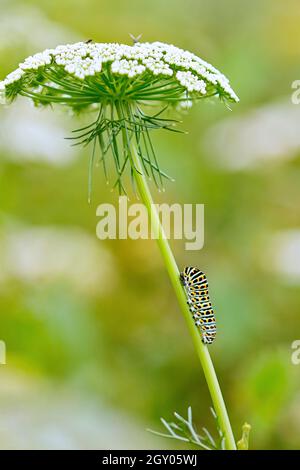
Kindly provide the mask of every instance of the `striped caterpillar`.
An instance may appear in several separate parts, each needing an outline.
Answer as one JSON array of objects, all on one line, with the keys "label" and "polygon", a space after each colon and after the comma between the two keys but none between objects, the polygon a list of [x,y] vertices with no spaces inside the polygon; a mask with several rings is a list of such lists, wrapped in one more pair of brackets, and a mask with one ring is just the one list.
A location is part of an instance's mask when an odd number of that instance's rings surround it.
[{"label": "striped caterpillar", "polygon": [[200,329],[203,344],[211,344],[216,336],[216,323],[213,309],[209,298],[208,287],[208,283],[205,274],[196,267],[185,267],[183,271],[180,275],[180,279],[185,289],[188,298],[187,303],[195,321],[195,325]]}]

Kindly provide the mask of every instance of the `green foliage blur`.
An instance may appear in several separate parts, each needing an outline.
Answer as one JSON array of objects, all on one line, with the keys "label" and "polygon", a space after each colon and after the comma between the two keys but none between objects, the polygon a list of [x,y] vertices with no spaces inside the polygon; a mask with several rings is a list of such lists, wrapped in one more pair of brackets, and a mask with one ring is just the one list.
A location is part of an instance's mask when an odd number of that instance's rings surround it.
[{"label": "green foliage blur", "polygon": [[[249,447],[265,449],[300,448],[300,367],[291,363],[292,342],[300,338],[299,293],[300,277],[300,138],[300,107],[291,103],[292,82],[299,78],[300,45],[299,40],[300,3],[296,1],[188,0],[119,1],[93,0],[1,0],[0,37],[0,78],[4,78],[26,56],[57,44],[90,39],[100,42],[131,42],[129,34],[142,35],[143,40],[168,42],[192,51],[213,64],[228,76],[241,101],[229,110],[221,104],[199,103],[184,118],[180,128],[190,131],[188,135],[159,132],[154,139],[161,166],[177,180],[167,184],[166,193],[160,194],[152,187],[155,202],[205,203],[205,247],[200,251],[184,251],[184,241],[171,241],[180,268],[189,264],[200,266],[207,274],[218,322],[218,336],[211,350],[237,440],[241,437],[242,425],[246,420],[252,427]],[[165,448],[174,444],[146,432],[146,428],[159,429],[159,417],[170,419],[174,410],[182,414],[192,405],[195,423],[213,430],[214,425],[209,409],[211,404],[204,378],[155,242],[139,240],[97,240],[95,231],[97,222],[96,208],[102,201],[117,204],[118,194],[110,190],[100,169],[96,170],[92,204],[87,203],[87,184],[89,149],[70,149],[66,138],[79,121],[60,110],[35,110],[21,99],[9,108],[0,108],[0,340],[6,341],[7,365],[0,365],[0,448]]]}]

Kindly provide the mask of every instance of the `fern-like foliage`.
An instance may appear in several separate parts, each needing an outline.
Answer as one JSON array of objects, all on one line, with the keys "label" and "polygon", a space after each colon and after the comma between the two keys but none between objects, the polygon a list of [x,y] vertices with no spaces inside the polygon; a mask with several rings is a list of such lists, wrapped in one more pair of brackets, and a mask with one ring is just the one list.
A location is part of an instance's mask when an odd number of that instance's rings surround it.
[{"label": "fern-like foliage", "polygon": [[219,426],[216,414],[212,407],[210,410],[215,421],[218,433],[217,437],[213,437],[209,431],[204,427],[201,428],[201,433],[198,433],[193,422],[192,412],[192,408],[188,406],[187,414],[187,418],[182,417],[178,412],[174,412],[175,421],[168,421],[161,417],[161,422],[165,428],[166,432],[155,431],[150,429],[148,431],[158,436],[189,443],[203,450],[225,450],[225,438]]}]

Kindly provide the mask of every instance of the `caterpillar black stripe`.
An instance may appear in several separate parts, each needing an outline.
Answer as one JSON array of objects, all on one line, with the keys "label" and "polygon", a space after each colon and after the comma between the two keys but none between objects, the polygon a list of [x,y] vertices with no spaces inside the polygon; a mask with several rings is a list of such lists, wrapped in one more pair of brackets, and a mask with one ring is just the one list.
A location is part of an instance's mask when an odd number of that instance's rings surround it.
[{"label": "caterpillar black stripe", "polygon": [[185,267],[180,276],[181,281],[185,289],[187,296],[187,301],[190,311],[193,316],[196,326],[200,329],[202,340],[204,344],[211,344],[216,336],[216,323],[213,309],[209,298],[208,287],[208,283],[205,274],[196,267]]}]

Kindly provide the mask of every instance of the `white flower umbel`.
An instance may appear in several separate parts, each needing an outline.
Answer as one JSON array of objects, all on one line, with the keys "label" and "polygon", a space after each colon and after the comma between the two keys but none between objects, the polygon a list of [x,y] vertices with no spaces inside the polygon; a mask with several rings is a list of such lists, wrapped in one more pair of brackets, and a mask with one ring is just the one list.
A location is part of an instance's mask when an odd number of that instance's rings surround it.
[{"label": "white flower umbel", "polygon": [[[48,49],[27,58],[24,62],[19,64],[19,68],[0,82],[0,89],[5,90],[9,99],[18,94],[30,94],[37,84],[41,85],[45,84],[45,90],[40,97],[32,94],[32,98],[44,104],[50,101],[49,79],[58,85],[54,101],[58,102],[60,88],[66,98],[65,81],[74,89],[80,87],[79,80],[85,83],[86,87],[81,88],[82,92],[81,100],[85,97],[84,104],[88,105],[104,97],[115,99],[129,95],[131,99],[147,100],[156,99],[174,102],[180,100],[184,90],[189,94],[189,99],[194,100],[208,96],[215,95],[231,101],[238,101],[238,98],[230,86],[227,78],[211,65],[195,55],[171,45],[158,42],[152,43],[137,43],[132,46],[114,43],[80,43],[61,45],[53,49]],[[123,77],[128,77],[128,88],[124,87]],[[136,82],[144,87],[130,89]],[[151,86],[154,81],[156,86],[151,94]],[[156,93],[163,90],[165,93]]]},{"label": "white flower umbel", "polygon": [[[53,49],[47,49],[25,59],[14,72],[10,73],[0,84],[0,99],[10,102],[19,95],[29,97],[36,105],[59,104],[68,107],[77,112],[87,110],[98,114],[90,125],[75,131],[72,137],[74,144],[93,145],[90,169],[90,175],[93,167],[96,146],[100,147],[102,163],[107,180],[109,176],[107,172],[106,162],[108,155],[112,156],[117,177],[114,184],[121,192],[125,191],[122,181],[123,174],[128,166],[133,173],[134,167],[130,147],[134,141],[146,174],[159,188],[163,188],[162,180],[168,176],[160,170],[149,133],[155,129],[166,129],[174,131],[175,121],[164,116],[164,110],[171,107],[179,111],[187,110],[197,101],[206,98],[218,98],[224,101],[237,102],[238,98],[230,86],[228,79],[214,67],[192,53],[168,44],[159,42],[149,43],[136,43],[132,46],[115,43],[78,42],[74,44],[60,45]],[[153,115],[149,115],[149,105],[160,107]]]}]

